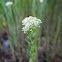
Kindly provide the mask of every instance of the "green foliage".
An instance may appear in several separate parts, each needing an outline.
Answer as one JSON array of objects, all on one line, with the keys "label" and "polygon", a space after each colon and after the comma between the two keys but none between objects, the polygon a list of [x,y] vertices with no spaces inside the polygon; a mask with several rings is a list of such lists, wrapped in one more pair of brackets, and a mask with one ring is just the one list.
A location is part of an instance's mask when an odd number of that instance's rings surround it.
[{"label": "green foliage", "polygon": [[36,56],[37,50],[36,52],[37,47],[36,43],[37,44],[34,40],[33,38],[35,34],[36,33],[30,32],[28,35],[28,39],[30,39],[30,43],[29,41],[27,41],[29,45],[31,48],[29,51],[27,48],[27,53],[29,54],[30,58],[29,62],[34,62]]},{"label": "green foliage", "polygon": [[4,12],[2,4],[0,2],[0,15],[4,15]]},{"label": "green foliage", "polygon": [[[61,26],[62,20],[61,22],[62,17],[61,19],[62,15],[61,16],[62,12],[62,6],[61,8],[62,4],[62,0],[44,0],[44,2],[42,3],[39,2],[39,0],[9,0],[13,2],[13,5],[9,7],[6,7],[5,5],[6,1],[9,1],[7,0],[0,0],[0,32],[2,32],[3,27],[6,28],[7,28],[8,25],[9,32],[11,35],[10,37],[9,35],[10,40],[9,38],[10,42],[10,46],[13,54],[14,54],[13,51],[14,52],[12,44],[12,42],[16,44],[15,45],[17,44],[18,40],[18,36],[21,30],[22,24],[21,23],[23,18],[27,16],[32,16],[30,15],[37,17],[41,19],[42,21],[41,29],[36,30],[36,33],[35,31],[36,34],[32,33],[27,36],[27,38],[31,40],[31,42],[27,41],[31,48],[31,50],[27,50],[28,54],[31,56],[30,61],[31,62],[33,61],[31,60],[35,58],[35,54],[34,50],[36,50],[37,53],[37,48],[38,48],[37,44],[39,41],[39,47],[40,47],[42,42],[41,41],[41,36],[43,33],[45,40],[46,38],[47,44],[46,42],[48,51],[50,50],[48,48],[50,47],[50,43],[56,47],[57,45],[59,50],[60,48],[61,39],[62,35],[61,37],[62,34],[60,34],[62,31],[61,27],[62,25]],[[45,59],[47,60],[50,58],[48,57]],[[19,26],[20,30],[18,28]],[[34,38],[34,40],[31,39]],[[12,39],[11,37],[12,36]]]}]

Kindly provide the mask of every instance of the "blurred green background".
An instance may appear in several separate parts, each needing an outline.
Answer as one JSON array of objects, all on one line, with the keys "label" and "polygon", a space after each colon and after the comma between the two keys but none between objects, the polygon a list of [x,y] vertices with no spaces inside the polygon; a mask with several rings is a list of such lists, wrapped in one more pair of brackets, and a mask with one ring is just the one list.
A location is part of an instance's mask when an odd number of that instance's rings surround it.
[{"label": "blurred green background", "polygon": [[[37,41],[37,45],[40,52],[41,51],[45,50],[46,53],[50,53],[47,58],[49,61],[48,57],[50,56],[54,56],[57,55],[57,54],[62,56],[62,48],[61,50],[62,46],[62,0],[43,0],[43,2],[40,2],[40,0],[0,0],[0,37],[2,37],[3,33],[7,33],[8,37],[13,43],[14,40],[15,46],[17,43],[18,47],[16,47],[16,49],[21,47],[22,49],[24,48],[28,48],[28,44],[26,42],[26,36],[22,31],[22,20],[26,17],[31,16],[36,17],[40,19],[41,19],[42,22],[41,27],[35,32],[37,33],[35,39]],[[12,1],[13,3],[13,5],[7,7],[6,5],[5,5],[7,1]],[[10,45],[11,49],[12,47],[12,51],[13,51],[12,44],[11,42]],[[18,51],[20,54],[19,50],[15,50],[17,51],[16,52]],[[40,62],[39,60],[38,62]],[[54,60],[53,62],[55,62]]]}]

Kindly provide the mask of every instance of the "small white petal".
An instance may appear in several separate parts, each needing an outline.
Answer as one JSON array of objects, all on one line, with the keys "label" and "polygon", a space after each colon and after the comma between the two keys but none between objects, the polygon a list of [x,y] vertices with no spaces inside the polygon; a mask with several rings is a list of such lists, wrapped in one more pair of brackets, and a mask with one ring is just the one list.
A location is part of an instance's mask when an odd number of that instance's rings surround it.
[{"label": "small white petal", "polygon": [[40,26],[39,25],[39,27],[40,27]]},{"label": "small white petal", "polygon": [[29,30],[32,31],[32,30],[33,29]]}]

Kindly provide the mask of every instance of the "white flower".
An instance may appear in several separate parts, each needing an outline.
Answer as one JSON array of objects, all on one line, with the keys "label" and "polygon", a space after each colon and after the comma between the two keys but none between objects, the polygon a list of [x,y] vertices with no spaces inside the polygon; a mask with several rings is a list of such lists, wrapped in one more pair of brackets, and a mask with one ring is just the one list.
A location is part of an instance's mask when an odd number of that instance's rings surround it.
[{"label": "white flower", "polygon": [[24,26],[22,29],[23,32],[24,30],[24,34],[25,33],[30,30],[31,32],[33,29],[37,29],[35,28],[40,26],[40,23],[42,23],[40,19],[35,18],[37,17],[28,16],[30,17],[26,17],[22,22],[22,26],[23,24]]},{"label": "white flower", "polygon": [[11,1],[7,2],[6,1],[6,6],[9,6],[13,4],[13,2],[9,2]]},{"label": "white flower", "polygon": [[39,0],[41,4],[42,2],[43,4],[43,0]]}]

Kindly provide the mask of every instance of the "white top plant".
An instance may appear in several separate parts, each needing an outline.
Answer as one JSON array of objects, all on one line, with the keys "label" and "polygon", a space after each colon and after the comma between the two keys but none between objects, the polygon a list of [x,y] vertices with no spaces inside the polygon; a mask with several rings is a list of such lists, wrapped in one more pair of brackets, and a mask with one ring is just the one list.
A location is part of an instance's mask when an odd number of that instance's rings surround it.
[{"label": "white top plant", "polygon": [[14,3],[13,2],[9,2],[11,1],[7,2],[6,1],[6,6],[10,6]]},{"label": "white top plant", "polygon": [[39,0],[41,4],[42,2],[43,4],[43,0]]},{"label": "white top plant", "polygon": [[22,32],[23,30],[25,34],[27,31],[32,31],[32,30],[37,28],[35,27],[40,27],[40,23],[42,23],[40,19],[37,19],[36,17],[28,16],[30,17],[26,17],[22,22],[22,25],[24,25],[23,29],[22,27]]}]

